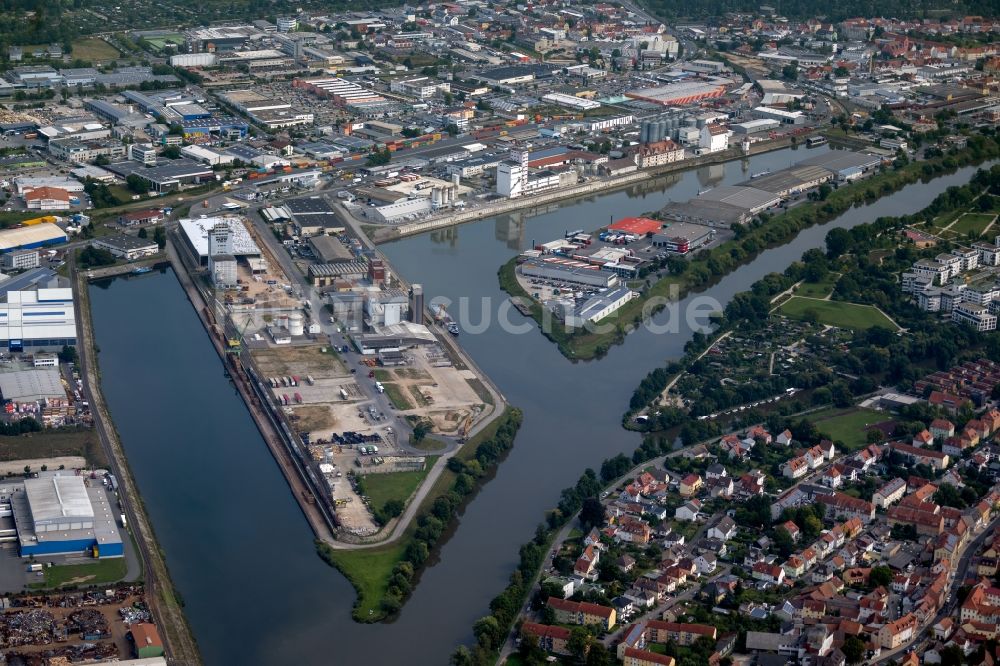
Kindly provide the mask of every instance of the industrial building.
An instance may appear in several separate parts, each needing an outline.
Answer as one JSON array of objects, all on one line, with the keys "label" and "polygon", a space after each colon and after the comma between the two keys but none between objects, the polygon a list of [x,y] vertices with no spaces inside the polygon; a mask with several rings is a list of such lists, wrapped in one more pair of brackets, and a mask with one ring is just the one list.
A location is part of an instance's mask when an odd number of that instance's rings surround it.
[{"label": "industrial building", "polygon": [[[184,245],[193,258],[202,266],[208,267],[208,257],[213,254],[230,254],[236,257],[259,258],[261,254],[260,248],[253,239],[241,218],[225,216],[223,217],[205,217],[193,219],[182,219],[179,224]],[[223,238],[216,233],[219,228],[228,231],[228,238]],[[214,232],[212,247],[210,252],[210,237]]]},{"label": "industrial building", "polygon": [[215,172],[210,168],[187,159],[178,159],[159,166],[147,167],[135,162],[121,162],[108,165],[104,167],[124,179],[131,175],[135,175],[146,181],[150,190],[158,192],[172,191],[188,185],[195,185],[216,179]]},{"label": "industrial building", "polygon": [[402,198],[392,203],[370,209],[377,221],[386,224],[393,224],[416,218],[430,213],[432,208],[431,199],[426,197],[418,198]]},{"label": "industrial building", "polygon": [[783,124],[798,125],[805,124],[807,117],[802,111],[788,111],[770,107],[762,106],[753,109],[752,113],[755,118],[775,120]]},{"label": "industrial building", "polygon": [[812,165],[805,165],[800,163],[788,168],[754,178],[746,183],[754,188],[775,194],[783,199],[816,187],[823,183],[833,179],[835,173],[823,167]]},{"label": "industrial building", "polygon": [[40,263],[40,253],[36,250],[17,250],[0,255],[0,268],[7,270],[26,270],[39,267]]},{"label": "industrial building", "polygon": [[630,90],[624,93],[626,97],[666,106],[683,106],[713,98],[721,97],[726,93],[727,85],[731,84],[730,79],[714,78],[704,80],[693,80],[674,82],[662,86]]},{"label": "industrial building", "polygon": [[159,250],[158,244],[154,241],[125,234],[119,234],[94,240],[92,245],[96,248],[107,250],[117,257],[132,261],[157,254]]},{"label": "industrial building", "polygon": [[628,217],[617,220],[608,227],[609,230],[640,236],[644,236],[658,232],[662,227],[662,223],[655,219],[640,217]]},{"label": "industrial building", "polygon": [[323,234],[309,237],[309,243],[317,259],[325,263],[340,263],[353,261],[355,258],[353,254],[338,238]]},{"label": "industrial building", "polygon": [[0,253],[18,249],[27,249],[38,248],[66,242],[68,238],[67,234],[57,225],[50,223],[41,223],[34,225],[0,231]]},{"label": "industrial building", "polygon": [[76,346],[76,329],[72,290],[68,288],[39,288],[32,290],[6,292],[6,302],[0,304],[0,343],[12,352],[19,352],[25,349],[42,350],[59,350],[65,345]]},{"label": "industrial building", "polygon": [[42,368],[0,373],[0,397],[5,402],[10,402],[16,405],[27,403],[63,403],[67,398],[66,390],[62,383],[59,370],[55,368]]},{"label": "industrial building", "polygon": [[0,484],[0,501],[9,505],[17,533],[17,540],[21,557],[57,555],[89,555],[100,559],[124,556],[123,541],[106,491],[100,483],[93,483],[71,472],[43,472],[38,477]]},{"label": "industrial building", "polygon": [[661,232],[656,234],[652,238],[653,246],[674,254],[684,255],[708,244],[715,238],[717,232],[714,228],[702,225],[682,222],[677,222],[671,224]]},{"label": "industrial building", "polygon": [[595,296],[587,300],[565,316],[566,324],[573,327],[582,327],[591,322],[597,322],[614,313],[631,300],[638,297],[638,293],[626,287],[620,287]]},{"label": "industrial building", "polygon": [[618,276],[611,272],[603,270],[598,266],[575,260],[553,257],[530,259],[519,265],[518,270],[523,276],[578,285],[602,288],[608,288],[616,286],[619,282]]}]

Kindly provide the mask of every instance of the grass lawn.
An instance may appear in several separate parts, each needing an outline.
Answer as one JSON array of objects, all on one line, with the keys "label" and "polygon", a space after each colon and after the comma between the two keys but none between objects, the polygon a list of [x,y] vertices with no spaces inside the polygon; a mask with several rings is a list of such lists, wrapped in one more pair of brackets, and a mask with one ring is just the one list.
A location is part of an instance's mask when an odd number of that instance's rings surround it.
[{"label": "grass lawn", "polygon": [[993,214],[971,213],[967,213],[962,217],[951,227],[950,231],[963,236],[973,231],[977,236],[982,234],[986,228],[994,218]]},{"label": "grass lawn", "polygon": [[842,409],[834,408],[809,415],[808,419],[815,424],[819,431],[829,436],[835,441],[841,441],[850,450],[860,449],[865,445],[868,426],[890,419],[885,413],[872,410],[853,408]]},{"label": "grass lawn", "polygon": [[898,329],[886,316],[872,306],[863,305],[839,301],[824,301],[794,296],[779,307],[779,312],[786,316],[797,319],[812,319],[823,324],[857,330],[862,330],[877,326],[893,330]]},{"label": "grass lawn", "polygon": [[413,406],[404,394],[399,385],[391,383],[384,383],[383,386],[385,392],[389,399],[397,410],[403,411],[412,409]]},{"label": "grass lawn", "polygon": [[[354,620],[361,622],[376,622],[382,620],[386,615],[381,606],[392,570],[402,559],[406,548],[418,526],[415,520],[408,525],[403,536],[393,544],[375,548],[352,550],[335,550],[320,541],[316,544],[321,557],[344,574],[356,589],[358,597],[353,610]],[[436,499],[451,489],[456,477],[446,466],[418,507],[418,516],[432,505]],[[458,459],[467,460],[472,459],[479,444],[494,436],[501,423],[506,422],[506,416],[501,416],[470,440],[455,454]]]},{"label": "grass lawn", "polygon": [[839,274],[830,274],[827,278],[820,282],[804,282],[797,287],[794,294],[799,296],[823,299],[831,294],[836,283],[839,278]]},{"label": "grass lawn", "polygon": [[364,476],[364,484],[366,492],[372,505],[381,508],[388,500],[397,499],[405,503],[419,486],[437,460],[437,456],[428,456],[424,470],[401,472],[368,474]]},{"label": "grass lawn", "polygon": [[94,585],[111,583],[123,579],[127,572],[127,565],[124,558],[112,558],[101,560],[96,560],[92,563],[48,567],[44,569],[44,587],[54,588],[66,585]]},{"label": "grass lawn", "polygon": [[40,432],[16,436],[0,436],[0,461],[4,461],[65,456],[83,456],[88,462],[98,466],[107,466],[107,461],[104,451],[95,432],[89,428],[48,430]]},{"label": "grass lawn", "polygon": [[117,58],[121,55],[118,50],[103,40],[96,38],[86,38],[72,42],[72,57],[84,60],[93,61],[112,60]]},{"label": "grass lawn", "polygon": [[35,211],[29,211],[25,212],[0,212],[0,228],[5,228],[17,225],[18,224],[25,220],[44,216],[45,212]]},{"label": "grass lawn", "polygon": [[417,449],[426,452],[436,452],[441,451],[446,448],[447,444],[438,440],[429,437],[425,437],[419,442],[415,442],[411,436],[410,445]]},{"label": "grass lawn", "polygon": [[946,227],[955,220],[962,214],[961,210],[957,211],[951,211],[936,218],[932,223],[933,226],[939,229]]}]

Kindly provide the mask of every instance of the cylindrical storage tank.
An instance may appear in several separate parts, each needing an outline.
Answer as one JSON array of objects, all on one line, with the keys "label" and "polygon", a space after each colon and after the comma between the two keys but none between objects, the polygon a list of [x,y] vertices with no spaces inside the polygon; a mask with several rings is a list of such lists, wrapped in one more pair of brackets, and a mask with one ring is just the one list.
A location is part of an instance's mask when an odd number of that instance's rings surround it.
[{"label": "cylindrical storage tank", "polygon": [[292,336],[300,336],[304,335],[304,318],[303,314],[299,312],[294,312],[288,318],[288,330]]},{"label": "cylindrical storage tank", "polygon": [[413,284],[411,288],[411,321],[415,324],[423,324],[424,316],[424,298],[423,289],[421,284]]},{"label": "cylindrical storage tank", "polygon": [[641,125],[640,132],[640,143],[648,143],[649,139],[649,122],[644,120]]},{"label": "cylindrical storage tank", "polygon": [[669,126],[666,120],[660,120],[658,123],[658,131],[659,141],[661,141],[668,137],[669,133]]},{"label": "cylindrical storage tank", "polygon": [[437,187],[433,189],[431,194],[432,204],[433,207],[437,207],[441,205],[442,201],[442,189]]},{"label": "cylindrical storage tank", "polygon": [[460,174],[456,173],[452,173],[452,184],[457,188],[460,184]]}]

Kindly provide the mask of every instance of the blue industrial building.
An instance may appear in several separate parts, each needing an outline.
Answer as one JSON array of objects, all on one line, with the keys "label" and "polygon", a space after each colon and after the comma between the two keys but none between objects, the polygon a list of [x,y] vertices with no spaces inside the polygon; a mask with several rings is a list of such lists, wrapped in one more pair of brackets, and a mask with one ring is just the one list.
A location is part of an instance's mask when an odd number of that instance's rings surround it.
[{"label": "blue industrial building", "polygon": [[0,486],[0,516],[4,513],[13,517],[21,557],[56,555],[88,555],[100,559],[124,556],[123,540],[106,492],[101,483],[70,472],[42,472],[38,477]]}]

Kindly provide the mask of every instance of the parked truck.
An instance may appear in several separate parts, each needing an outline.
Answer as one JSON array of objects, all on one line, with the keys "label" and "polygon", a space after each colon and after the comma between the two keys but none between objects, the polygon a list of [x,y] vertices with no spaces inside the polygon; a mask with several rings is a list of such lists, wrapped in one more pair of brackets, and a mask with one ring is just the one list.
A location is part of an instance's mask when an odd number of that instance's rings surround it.
[{"label": "parked truck", "polygon": [[123,528],[127,528],[127,521],[125,513],[121,513],[120,516],[121,527]]},{"label": "parked truck", "polygon": [[341,388],[340,390],[340,394],[343,400],[347,400],[348,398],[348,394],[345,388]]},{"label": "parked truck", "polygon": [[294,399],[296,404],[301,404],[302,402],[302,398],[300,394],[301,393],[295,392],[294,395]]}]

